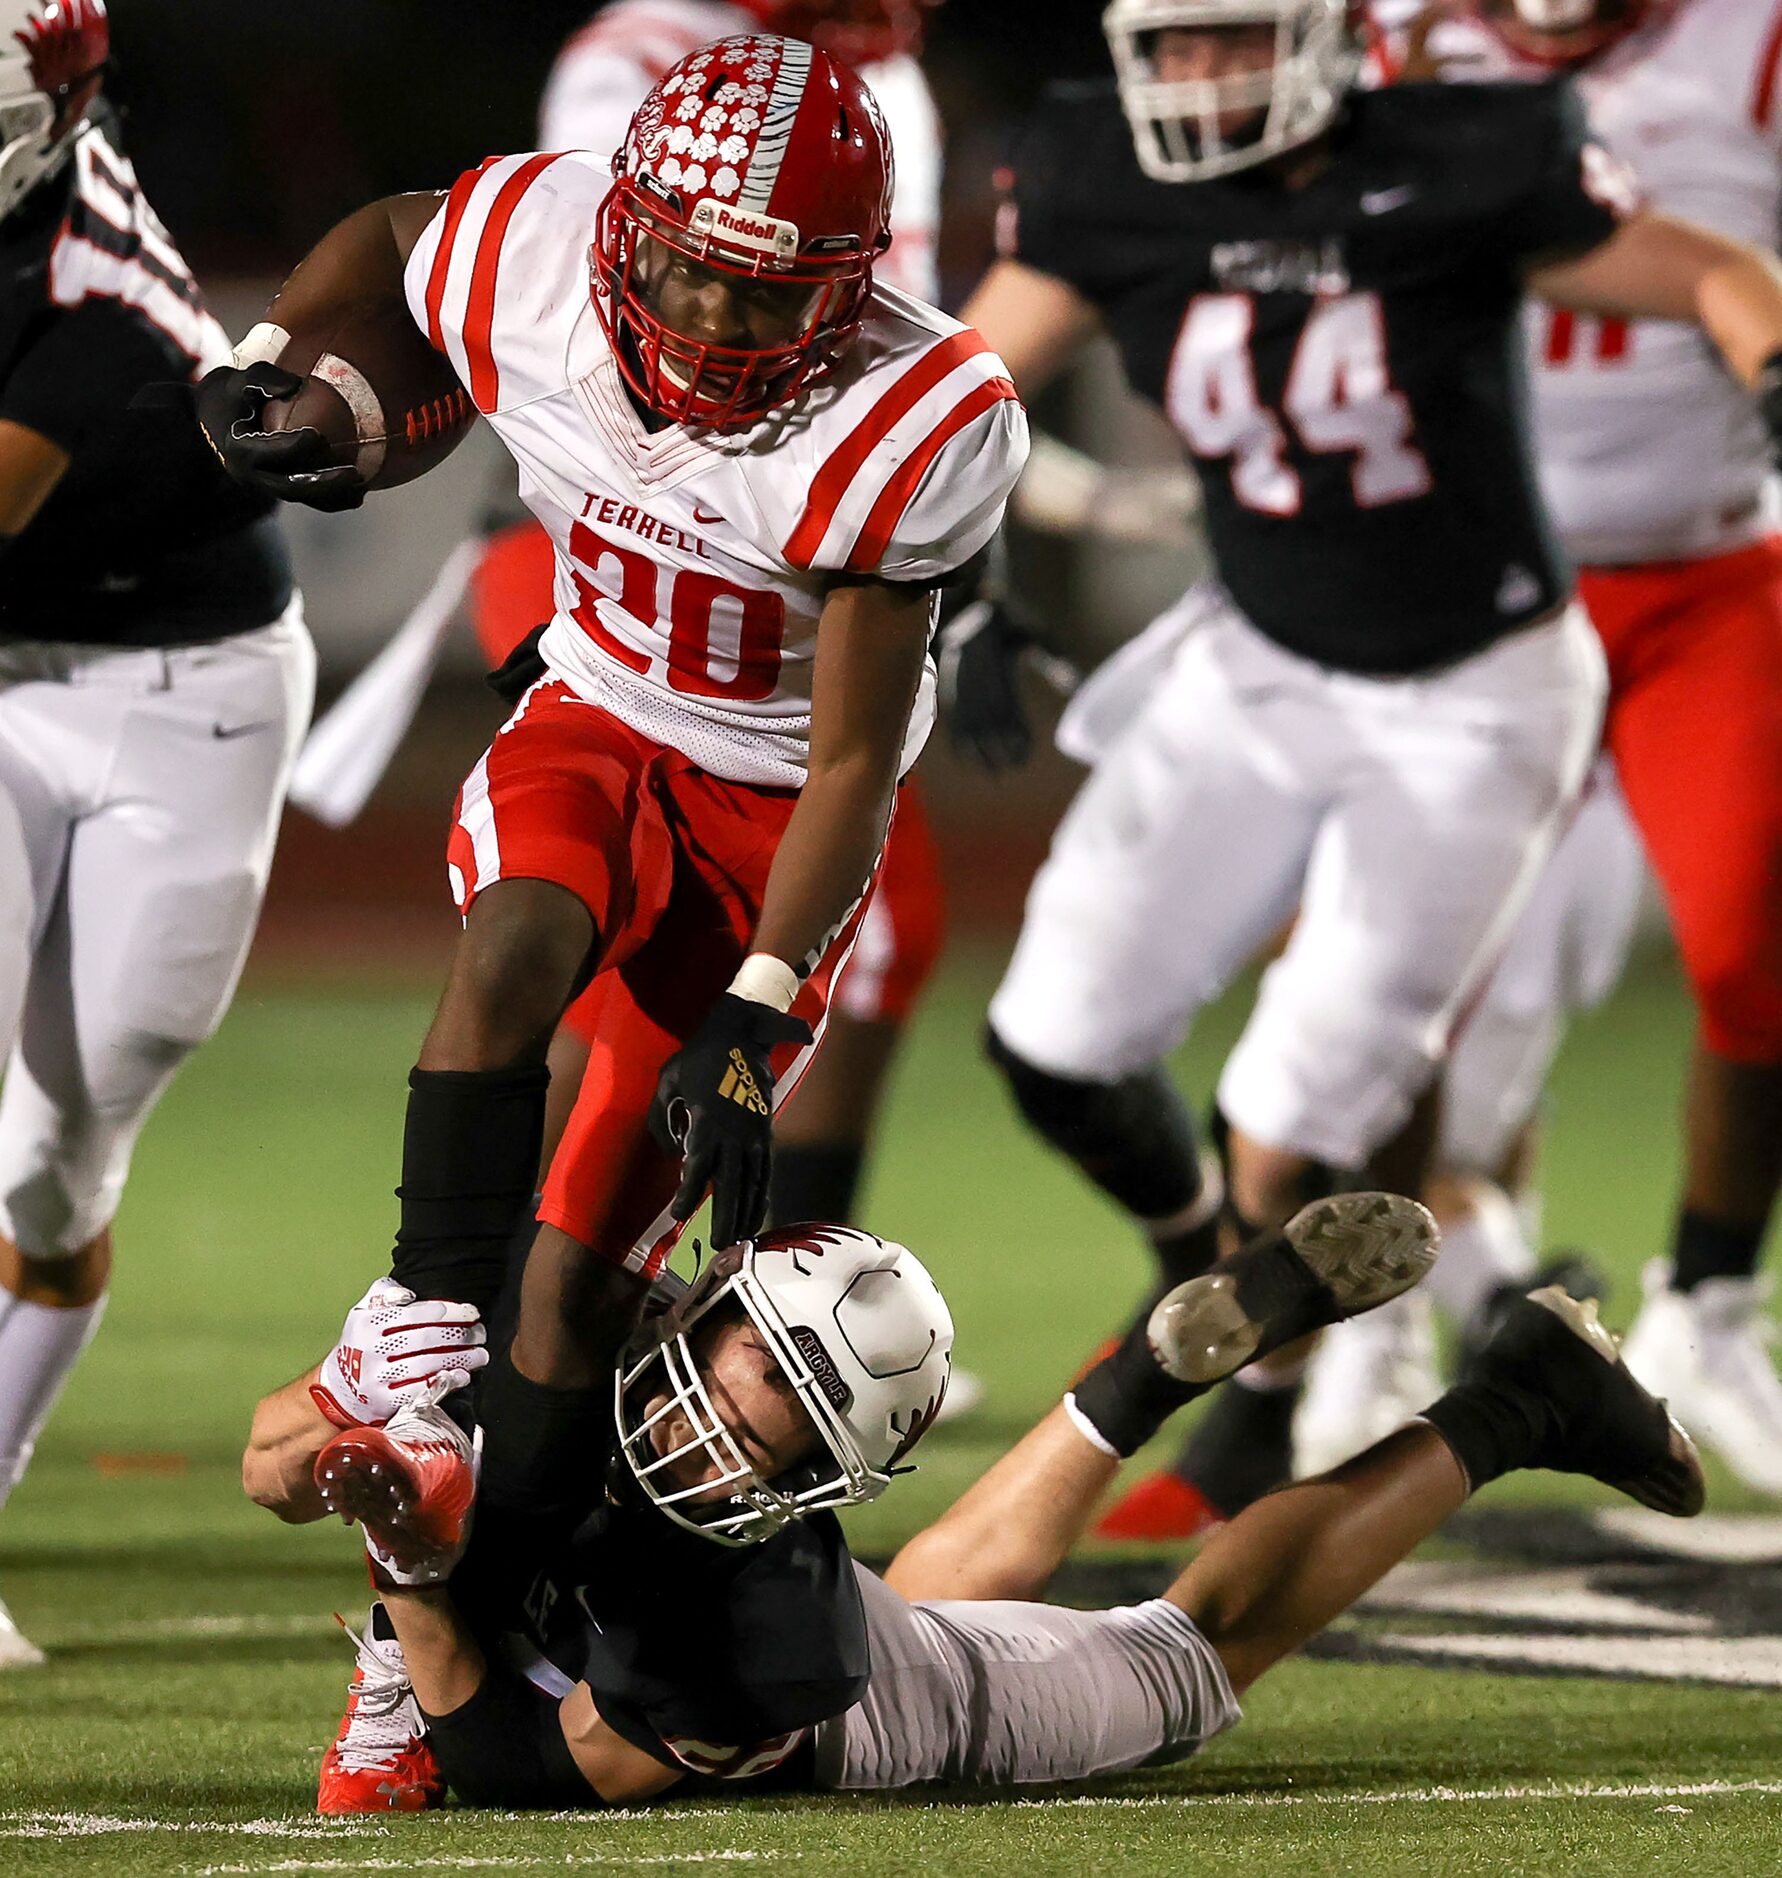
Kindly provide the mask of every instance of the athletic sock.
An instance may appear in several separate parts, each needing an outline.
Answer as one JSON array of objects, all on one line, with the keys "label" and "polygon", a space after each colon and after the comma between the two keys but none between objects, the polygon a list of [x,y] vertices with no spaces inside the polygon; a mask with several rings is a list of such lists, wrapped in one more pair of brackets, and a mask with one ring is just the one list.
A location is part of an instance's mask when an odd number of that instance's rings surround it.
[{"label": "athletic sock", "polygon": [[1118,1344],[1079,1379],[1064,1400],[1075,1421],[1089,1424],[1103,1447],[1125,1459],[1131,1456],[1155,1435],[1173,1413],[1206,1391],[1205,1386],[1180,1382],[1163,1372],[1150,1352],[1146,1331],[1149,1313],[1142,1313]]},{"label": "athletic sock", "polygon": [[1220,1391],[1171,1463],[1170,1472],[1195,1486],[1208,1502],[1229,1518],[1291,1477],[1293,1418],[1303,1389],[1300,1375],[1270,1379],[1265,1372],[1244,1372]]},{"label": "athletic sock", "polygon": [[865,1157],[865,1143],[851,1141],[827,1143],[777,1143],[773,1152],[769,1217],[775,1227],[801,1222],[846,1223],[851,1220]]},{"label": "athletic sock", "polygon": [[1671,1289],[1687,1293],[1703,1282],[1715,1278],[1751,1278],[1757,1267],[1766,1226],[1729,1225],[1686,1207],[1680,1210],[1673,1238]]},{"label": "athletic sock", "polygon": [[0,1506],[28,1467],[37,1438],[75,1364],[97,1330],[105,1308],[105,1295],[89,1305],[61,1308],[24,1300],[0,1287]]},{"label": "athletic sock", "polygon": [[1496,1380],[1458,1382],[1417,1418],[1433,1427],[1454,1453],[1472,1492],[1508,1472],[1532,1465],[1551,1431],[1551,1412],[1542,1398],[1510,1381]]},{"label": "athletic sock", "polygon": [[548,1070],[541,1067],[467,1072],[411,1070],[403,1149],[400,1226],[392,1255],[391,1274],[420,1298],[466,1301],[488,1315],[502,1289],[510,1240],[534,1194],[542,1145]]}]

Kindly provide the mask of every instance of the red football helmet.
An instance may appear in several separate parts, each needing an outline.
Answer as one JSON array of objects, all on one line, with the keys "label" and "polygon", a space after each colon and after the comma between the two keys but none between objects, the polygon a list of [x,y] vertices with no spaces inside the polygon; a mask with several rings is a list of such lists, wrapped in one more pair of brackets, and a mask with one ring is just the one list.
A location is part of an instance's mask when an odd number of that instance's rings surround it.
[{"label": "red football helmet", "polygon": [[810,40],[847,65],[873,64],[898,54],[916,54],[921,48],[926,14],[942,0],[741,0],[741,4],[773,33]]},{"label": "red football helmet", "polygon": [[615,160],[615,184],[600,208],[590,263],[595,305],[627,384],[646,408],[673,421],[721,429],[750,425],[826,376],[852,342],[871,283],[874,258],[888,245],[893,156],[882,116],[870,92],[850,70],[805,41],[750,34],[709,44],[674,66],[644,99]]},{"label": "red football helmet", "polygon": [[1660,20],[1675,8],[1676,0],[1482,0],[1481,17],[1517,56],[1537,65],[1559,71],[1584,66],[1633,32]]}]

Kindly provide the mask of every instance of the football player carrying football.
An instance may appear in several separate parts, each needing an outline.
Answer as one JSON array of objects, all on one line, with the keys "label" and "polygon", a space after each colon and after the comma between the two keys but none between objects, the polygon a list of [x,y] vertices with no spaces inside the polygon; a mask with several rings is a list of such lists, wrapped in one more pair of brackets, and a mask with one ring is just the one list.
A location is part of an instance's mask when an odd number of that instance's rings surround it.
[{"label": "football player carrying football", "polygon": [[[1193,1015],[1297,908],[1298,923],[1219,1082],[1239,1236],[1283,1217],[1323,1179],[1352,1176],[1400,1128],[1546,855],[1595,749],[1604,683],[1601,654],[1541,506],[1522,422],[1515,325],[1524,288],[1582,313],[1660,317],[1701,325],[1741,380],[1756,386],[1782,345],[1782,284],[1768,256],[1640,207],[1623,170],[1586,137],[1576,98],[1563,84],[1351,89],[1360,56],[1341,0],[1116,0],[1105,16],[1119,83],[1054,97],[1017,154],[1004,257],[966,308],[1030,389],[1104,326],[1120,346],[1130,379],[1169,415],[1201,473],[1218,581],[1190,592],[1173,617],[1177,651],[1068,812],[1032,893],[1019,946],[990,1010],[992,1052],[1034,1126],[1149,1227],[1169,1278],[1209,1255],[1198,1162],[1184,1107],[1160,1062]],[[1232,1464],[1194,1489],[1172,1475],[1146,1485],[1137,1525],[1175,1530],[1285,1474],[1291,1387],[1229,1391],[1196,1436]]]},{"label": "football player carrying football", "polygon": [[[0,1505],[23,1476],[40,1429],[103,1313],[113,1258],[112,1227],[140,1130],[180,1064],[222,1021],[249,946],[272,857],[286,779],[312,700],[314,659],[270,500],[233,486],[188,426],[169,413],[128,408],[145,385],[204,372],[228,357],[228,342],[141,188],[102,90],[110,33],[103,0],[5,0],[0,10],[0,1074]],[[0,1606],[0,1669],[42,1661]]]},{"label": "football player carrying football", "polygon": [[[554,65],[539,112],[541,149],[617,150],[640,99],[674,64],[706,42],[757,27],[810,40],[856,70],[883,110],[896,161],[887,248],[875,264],[874,279],[931,304],[940,299],[936,260],[942,156],[939,115],[917,59],[929,0],[613,0],[567,43]],[[868,1139],[893,1053],[940,952],[944,916],[938,859],[919,788],[907,779],[849,968],[837,983],[823,1051],[808,1069],[797,1102],[776,1118],[772,1213],[780,1221],[851,1218]],[[551,612],[552,549],[540,526],[529,518],[494,533],[470,582],[470,611],[484,654],[496,666]],[[551,1059],[553,1083],[546,1137],[547,1154],[559,1136],[587,1058],[599,998],[587,994],[570,1007]],[[956,1373],[950,1403],[961,1403],[961,1377]]]},{"label": "football player carrying football", "polygon": [[[974,332],[872,278],[886,235],[892,157],[876,102],[849,70],[802,41],[741,34],[682,59],[641,104],[616,164],[582,153],[492,158],[449,192],[376,203],[329,236],[273,304],[253,361],[200,387],[200,421],[231,468],[297,500],[352,501],[365,485],[350,451],[313,428],[274,430],[262,407],[305,386],[274,362],[294,327],[328,333],[344,307],[381,295],[401,310],[402,344],[443,353],[517,461],[522,495],[554,542],[556,612],[542,639],[538,677],[462,786],[448,858],[465,932],[411,1082],[394,1275],[415,1293],[487,1305],[538,1168],[549,1038],[572,995],[597,983],[596,1045],[575,1113],[548,1173],[530,1274],[571,1347],[580,1286],[615,1266],[652,1277],[708,1188],[720,1247],[753,1233],[766,1205],[772,1109],[807,1057],[879,856],[897,782],[920,750],[934,711],[927,649],[936,586],[991,538],[1025,452],[1025,418],[1002,366]],[[374,376],[348,365],[359,410],[383,422]],[[465,1246],[480,1249],[482,1277],[464,1289]]]},{"label": "football player carrying football", "polygon": [[[1647,1271],[1647,1302],[1628,1338],[1628,1361],[1753,1488],[1782,1494],[1782,1388],[1772,1364],[1755,1265],[1782,1178],[1782,566],[1762,409],[1697,332],[1676,324],[1592,319],[1536,307],[1528,331],[1543,489],[1568,549],[1581,564],[1580,591],[1609,656],[1606,745],[1664,891],[1700,1018],[1688,1099],[1685,1187],[1668,1262]],[[1593,133],[1636,167],[1650,200],[1741,238],[1772,246],[1782,212],[1782,31],[1769,0],[1516,7],[1421,16],[1411,51],[1448,78],[1577,67]],[[1512,1172],[1567,1010],[1608,987],[1630,930],[1627,847],[1596,804],[1566,837],[1457,1046],[1446,1079],[1443,1150],[1452,1303],[1463,1313],[1533,1263],[1495,1176]]]},{"label": "football player carrying football", "polygon": [[845,1227],[800,1227],[724,1253],[681,1298],[649,1317],[610,1290],[594,1323],[611,1354],[604,1429],[555,1413],[547,1392],[525,1442],[488,1428],[475,1534],[464,1549],[460,1520],[425,1536],[400,1501],[449,1476],[469,1503],[472,1445],[440,1411],[426,1372],[474,1361],[462,1324],[442,1335],[420,1306],[362,1304],[313,1382],[330,1391],[347,1375],[374,1421],[337,1434],[301,1380],[262,1403],[243,1473],[250,1493],[288,1518],[314,1517],[319,1500],[361,1515],[382,1598],[362,1639],[348,1715],[325,1761],[320,1804],[326,1811],[421,1810],[445,1795],[498,1807],[593,1808],[745,1779],[810,1790],[892,1789],[936,1779],[1000,1787],[1090,1777],[1183,1757],[1235,1722],[1246,1686],[1336,1616],[1487,1481],[1520,1466],[1584,1473],[1676,1516],[1700,1510],[1703,1480],[1689,1438],[1623,1368],[1592,1310],[1553,1290],[1513,1304],[1459,1386],[1341,1472],[1280,1492],[1241,1514],[1159,1598],[1112,1610],[1074,1611],[1038,1601],[1121,1462],[1175,1410],[1240,1365],[1301,1334],[1397,1297],[1434,1262],[1436,1228],[1420,1206],[1385,1194],[1327,1198],[1164,1298],[1153,1315],[880,1576],[851,1561],[831,1510],[881,1493],[933,1416],[946,1379],[952,1331],[944,1303],[911,1253]]}]

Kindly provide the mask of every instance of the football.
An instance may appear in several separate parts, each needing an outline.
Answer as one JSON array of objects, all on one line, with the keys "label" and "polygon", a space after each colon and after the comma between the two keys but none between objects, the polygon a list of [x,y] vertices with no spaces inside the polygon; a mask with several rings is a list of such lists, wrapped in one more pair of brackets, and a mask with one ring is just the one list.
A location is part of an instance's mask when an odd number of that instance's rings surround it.
[{"label": "football", "polygon": [[369,489],[401,486],[432,469],[456,447],[475,420],[476,408],[446,358],[432,347],[399,301],[378,299],[325,326],[303,325],[292,331],[277,363],[309,380],[296,397],[267,404],[263,420],[269,430],[312,426],[328,441],[335,463],[358,466]]}]

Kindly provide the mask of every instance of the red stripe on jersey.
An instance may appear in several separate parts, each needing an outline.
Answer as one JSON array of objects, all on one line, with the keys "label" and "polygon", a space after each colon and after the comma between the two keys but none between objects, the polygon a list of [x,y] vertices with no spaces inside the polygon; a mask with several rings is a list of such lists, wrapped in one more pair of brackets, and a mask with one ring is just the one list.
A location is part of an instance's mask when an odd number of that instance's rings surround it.
[{"label": "red stripe on jersey", "polygon": [[489,157],[475,169],[462,174],[450,191],[444,211],[444,219],[428,283],[426,298],[429,340],[436,350],[444,353],[446,349],[441,320],[447,278],[455,236],[477,181],[499,157]]},{"label": "red stripe on jersey", "polygon": [[855,572],[871,572],[879,565],[897,527],[936,456],[957,433],[999,402],[1018,397],[1012,381],[1000,377],[980,383],[942,420],[890,480],[872,508],[848,558],[848,569]]},{"label": "red stripe on jersey", "polygon": [[558,158],[556,152],[532,156],[503,181],[488,212],[473,265],[463,329],[463,338],[472,399],[484,413],[494,410],[499,398],[499,375],[491,342],[501,245],[519,202],[540,173]]},{"label": "red stripe on jersey", "polygon": [[1767,130],[1771,127],[1780,67],[1782,63],[1782,11],[1779,11],[1765,40],[1751,102],[1751,113],[1754,124],[1759,128]]},{"label": "red stripe on jersey", "polygon": [[859,470],[897,424],[926,395],[965,360],[988,351],[987,341],[969,327],[940,342],[922,357],[874,405],[816,473],[804,510],[786,545],[786,558],[793,566],[809,569],[821,546],[839,504]]}]

